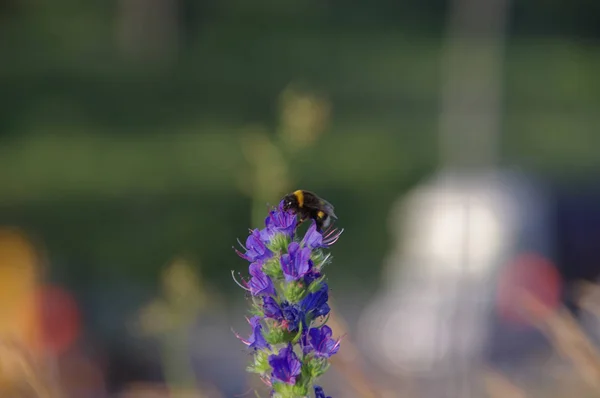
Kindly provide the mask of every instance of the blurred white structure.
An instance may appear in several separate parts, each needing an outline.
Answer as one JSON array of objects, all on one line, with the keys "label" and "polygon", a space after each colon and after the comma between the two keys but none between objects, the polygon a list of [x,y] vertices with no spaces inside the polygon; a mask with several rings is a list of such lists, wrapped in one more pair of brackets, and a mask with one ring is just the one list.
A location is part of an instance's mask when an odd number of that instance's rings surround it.
[{"label": "blurred white structure", "polygon": [[497,273],[523,249],[547,254],[551,247],[551,240],[544,225],[551,205],[543,192],[530,181],[516,174],[490,171],[467,174],[463,173],[443,172],[418,187],[396,205],[392,212],[390,228],[395,244],[385,263],[382,291],[366,309],[359,323],[361,342],[376,361],[391,374],[412,374],[436,376],[466,372],[479,365],[488,340]]}]

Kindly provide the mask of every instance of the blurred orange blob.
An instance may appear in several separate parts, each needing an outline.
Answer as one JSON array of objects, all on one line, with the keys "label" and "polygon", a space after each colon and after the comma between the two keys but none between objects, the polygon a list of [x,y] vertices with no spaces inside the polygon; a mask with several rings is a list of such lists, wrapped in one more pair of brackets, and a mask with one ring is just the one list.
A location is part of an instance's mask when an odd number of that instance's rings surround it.
[{"label": "blurred orange blob", "polygon": [[54,286],[43,286],[38,289],[37,295],[38,305],[39,305],[41,341],[42,346],[45,350],[57,355],[64,353],[77,339],[79,335],[81,327],[81,319],[79,310],[76,302],[72,295],[60,287]]},{"label": "blurred orange blob", "polygon": [[7,339],[18,341],[28,347],[33,348],[37,339],[37,320],[35,307],[36,303],[34,298],[38,275],[38,259],[34,245],[18,230],[7,228],[0,228],[0,340]]},{"label": "blurred orange blob", "polygon": [[[527,253],[520,256],[506,268],[499,278],[496,302],[500,315],[504,320],[517,325],[529,325],[542,320],[558,307],[560,302],[561,278],[557,270],[550,261],[540,255],[533,253]],[[535,309],[530,305],[534,303]]]}]

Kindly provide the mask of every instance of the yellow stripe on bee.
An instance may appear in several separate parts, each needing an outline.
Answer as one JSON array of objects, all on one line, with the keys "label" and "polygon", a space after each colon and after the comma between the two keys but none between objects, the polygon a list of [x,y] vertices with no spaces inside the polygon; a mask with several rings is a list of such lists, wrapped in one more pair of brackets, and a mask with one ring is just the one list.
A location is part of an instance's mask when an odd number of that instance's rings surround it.
[{"label": "yellow stripe on bee", "polygon": [[296,197],[298,201],[298,205],[301,209],[303,207],[304,203],[304,195],[302,191],[303,190],[298,190],[294,192],[294,194]]},{"label": "yellow stripe on bee", "polygon": [[323,218],[325,215],[326,214],[322,211],[318,211],[317,215],[319,219],[320,218]]}]

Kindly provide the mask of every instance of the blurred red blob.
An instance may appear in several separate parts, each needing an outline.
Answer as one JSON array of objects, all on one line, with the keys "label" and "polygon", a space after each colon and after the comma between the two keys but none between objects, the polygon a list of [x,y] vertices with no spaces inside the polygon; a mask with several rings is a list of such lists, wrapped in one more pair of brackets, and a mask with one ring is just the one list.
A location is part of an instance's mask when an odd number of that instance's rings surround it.
[{"label": "blurred red blob", "polygon": [[[496,303],[498,311],[502,319],[515,325],[526,326],[536,322],[541,321],[559,306],[560,300],[562,283],[561,278],[555,266],[548,260],[542,256],[534,253],[525,253],[516,258],[516,260],[509,264],[499,277]],[[536,307],[534,311],[526,305],[532,303],[531,298],[535,301]]]},{"label": "blurred red blob", "polygon": [[44,349],[56,355],[60,355],[70,348],[77,339],[79,335],[81,327],[81,316],[76,302],[72,295],[60,287],[46,285],[39,288],[37,297],[39,305],[40,315],[41,342]]}]

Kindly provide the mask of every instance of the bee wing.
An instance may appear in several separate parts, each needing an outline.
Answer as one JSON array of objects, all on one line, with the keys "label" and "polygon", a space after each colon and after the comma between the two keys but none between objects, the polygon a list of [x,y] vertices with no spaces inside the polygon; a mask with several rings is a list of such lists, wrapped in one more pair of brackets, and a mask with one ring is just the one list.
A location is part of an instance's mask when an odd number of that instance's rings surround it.
[{"label": "bee wing", "polygon": [[321,204],[329,216],[335,219],[338,219],[334,212],[334,207],[332,204],[325,200],[321,198],[321,200],[320,198]]}]

